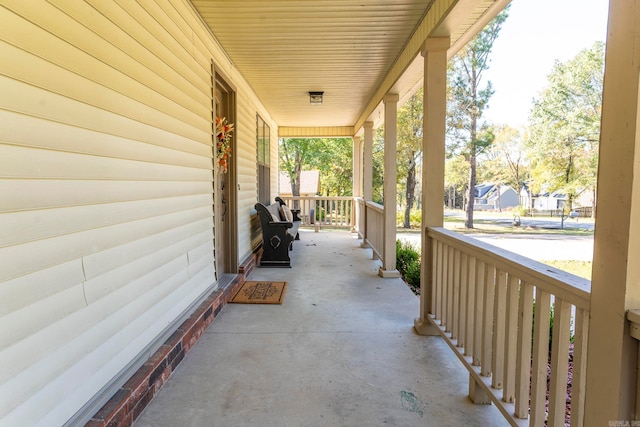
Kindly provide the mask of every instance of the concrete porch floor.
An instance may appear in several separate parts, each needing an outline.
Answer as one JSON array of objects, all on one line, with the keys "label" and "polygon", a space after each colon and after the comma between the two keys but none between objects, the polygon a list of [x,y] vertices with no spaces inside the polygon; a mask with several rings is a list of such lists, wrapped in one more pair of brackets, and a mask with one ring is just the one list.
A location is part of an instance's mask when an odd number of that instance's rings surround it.
[{"label": "concrete porch floor", "polygon": [[359,248],[361,241],[346,231],[318,232],[301,230],[301,240],[294,242],[291,269],[255,268],[248,280],[288,281],[288,287],[283,305],[230,304],[225,307],[135,423],[135,427],[154,426],[500,426],[508,424],[494,406],[473,405],[468,398],[468,373],[440,337],[420,337],[413,331],[413,322],[419,311],[419,300],[400,279],[383,279],[376,276],[380,261],[372,261],[372,250]]}]

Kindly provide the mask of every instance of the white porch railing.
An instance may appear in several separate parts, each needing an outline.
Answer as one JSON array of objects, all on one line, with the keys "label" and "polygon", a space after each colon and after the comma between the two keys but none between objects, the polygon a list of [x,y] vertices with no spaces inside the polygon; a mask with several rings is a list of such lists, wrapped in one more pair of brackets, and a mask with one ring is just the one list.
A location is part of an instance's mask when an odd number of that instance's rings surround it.
[{"label": "white porch railing", "polygon": [[[586,369],[586,349],[589,320],[590,285],[589,281],[499,248],[441,228],[427,228],[431,259],[431,276],[430,320],[438,329],[470,373],[470,395],[476,403],[494,403],[512,425],[543,426],[546,419],[549,426],[565,426],[565,410],[568,399],[567,385],[571,337],[573,330],[573,342],[571,402],[571,426],[583,425]],[[548,344],[550,333],[549,320],[551,310],[554,314],[551,349]],[[548,366],[550,370],[548,414],[546,407]]]},{"label": "white porch railing", "polygon": [[291,196],[280,196],[289,208],[300,209],[301,226],[306,226],[353,227],[355,224],[355,203],[353,197],[304,196],[295,197]]},{"label": "white porch railing", "polygon": [[377,203],[368,200],[365,204],[365,222],[364,226],[365,234],[364,242],[369,245],[372,249],[374,257],[383,260],[383,250],[385,229],[384,224],[384,207]]}]

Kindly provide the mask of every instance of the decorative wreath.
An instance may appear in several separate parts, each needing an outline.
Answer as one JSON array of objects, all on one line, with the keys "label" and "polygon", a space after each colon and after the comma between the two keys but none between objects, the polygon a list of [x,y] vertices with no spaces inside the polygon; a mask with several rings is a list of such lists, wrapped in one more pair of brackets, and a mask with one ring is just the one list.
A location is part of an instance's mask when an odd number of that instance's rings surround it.
[{"label": "decorative wreath", "polygon": [[231,153],[231,149],[230,142],[234,124],[228,124],[226,117],[216,117],[216,156],[218,164],[222,173],[226,173],[228,169],[228,159]]}]

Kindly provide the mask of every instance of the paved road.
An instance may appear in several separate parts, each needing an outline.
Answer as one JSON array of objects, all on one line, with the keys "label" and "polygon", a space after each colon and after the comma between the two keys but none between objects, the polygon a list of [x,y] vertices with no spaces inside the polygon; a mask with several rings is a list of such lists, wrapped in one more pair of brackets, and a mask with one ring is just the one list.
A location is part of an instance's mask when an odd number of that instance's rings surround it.
[{"label": "paved road", "polygon": [[[593,236],[573,236],[551,235],[531,235],[477,234],[479,235],[468,236],[533,259],[538,261],[557,260],[572,260],[591,261],[593,256]],[[421,244],[421,240],[420,233],[398,233],[398,238],[410,242],[415,246],[419,248]]]},{"label": "paved road", "polygon": [[[591,261],[593,257],[593,236],[568,236],[552,234],[521,234],[477,234],[468,236],[499,247],[539,261],[556,260],[570,260]],[[540,229],[561,229],[561,221],[559,217],[521,217],[521,228],[532,227]],[[509,215],[490,212],[474,212],[474,219],[478,220],[487,221],[507,227],[512,227],[513,216]],[[593,220],[589,218],[581,218],[577,220],[567,218],[564,222],[564,229],[574,229],[593,230],[594,226]],[[398,238],[409,241],[419,248],[421,241],[419,233],[403,233],[398,233]],[[445,222],[447,217],[464,217],[464,213],[459,211],[447,211],[445,215]]]}]

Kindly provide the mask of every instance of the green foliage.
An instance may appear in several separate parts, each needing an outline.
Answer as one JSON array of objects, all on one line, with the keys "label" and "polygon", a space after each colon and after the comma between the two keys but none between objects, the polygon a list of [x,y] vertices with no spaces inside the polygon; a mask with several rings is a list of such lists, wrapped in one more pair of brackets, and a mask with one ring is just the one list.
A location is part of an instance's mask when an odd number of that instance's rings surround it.
[{"label": "green foliage", "polygon": [[415,202],[416,194],[416,183],[417,165],[422,156],[423,124],[423,90],[418,90],[408,101],[399,108],[398,113],[397,167],[397,181],[399,185],[398,195],[404,195],[404,214],[402,222],[403,228],[410,228],[411,224],[410,214]]},{"label": "green foliage", "polygon": [[[553,336],[555,304],[551,304],[549,314],[549,339],[548,344],[549,352],[551,349]],[[535,338],[535,309],[536,301],[534,298],[533,305],[533,313],[532,336],[532,348],[533,346],[533,342]],[[570,331],[569,341],[573,342],[575,337],[573,331]],[[573,320],[570,322],[573,323]]]},{"label": "green foliage", "polygon": [[304,170],[320,170],[320,193],[326,195],[344,196],[352,194],[352,140],[348,138],[288,138],[280,140],[279,153],[280,157],[279,168],[288,174],[293,185],[294,195],[299,193],[299,180],[300,172]]},{"label": "green foliage", "polygon": [[404,276],[405,281],[416,295],[420,295],[420,288],[421,266],[421,262],[415,262],[410,264]]},{"label": "green foliage", "polygon": [[[409,214],[410,224],[411,227],[418,227],[422,222],[422,210],[414,208],[410,210],[410,216]],[[403,225],[405,218],[405,211],[398,210],[396,213],[396,224]]]},{"label": "green foliage", "polygon": [[418,250],[410,243],[397,240],[396,243],[396,267],[399,272],[405,281],[415,294],[419,294],[420,286],[420,273],[421,269],[420,254]]},{"label": "green foliage", "polygon": [[533,192],[560,191],[569,195],[570,200],[583,189],[587,188],[591,189],[595,188],[597,173],[597,163],[602,97],[604,66],[604,43],[597,42],[589,49],[585,49],[572,59],[564,63],[557,62],[548,78],[548,86],[534,102],[530,119],[530,134],[527,142],[532,163]]},{"label": "green foliage", "polygon": [[524,206],[520,205],[517,206],[517,207],[513,209],[513,214],[516,215],[523,217],[524,216],[528,213],[528,208]]},{"label": "green foliage", "polygon": [[518,193],[529,173],[529,169],[527,164],[524,140],[520,131],[505,125],[495,127],[495,139],[493,143],[482,157],[477,166],[478,182],[491,182],[505,184],[510,186]]},{"label": "green foliage", "polygon": [[372,200],[377,203],[383,203],[383,184],[384,154],[384,127],[380,126],[374,134],[372,152],[373,161],[372,174]]}]

